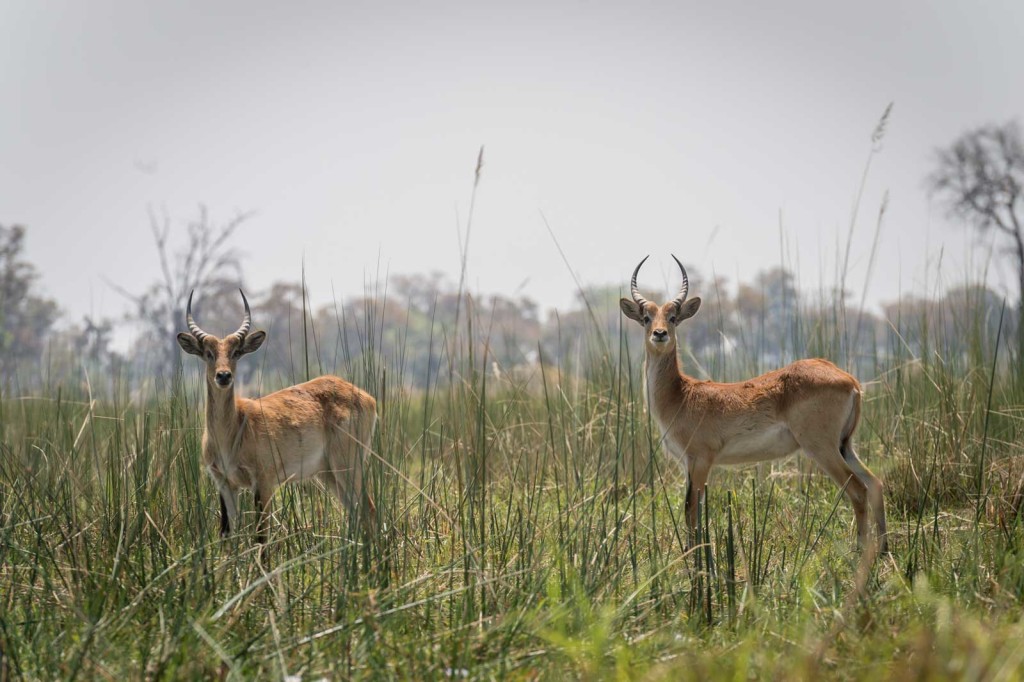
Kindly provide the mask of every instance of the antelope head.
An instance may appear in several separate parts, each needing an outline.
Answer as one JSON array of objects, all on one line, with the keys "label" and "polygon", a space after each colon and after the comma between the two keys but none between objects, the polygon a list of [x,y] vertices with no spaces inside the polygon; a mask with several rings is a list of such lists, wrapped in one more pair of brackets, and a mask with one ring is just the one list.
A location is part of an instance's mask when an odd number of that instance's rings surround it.
[{"label": "antelope head", "polygon": [[682,283],[679,293],[675,298],[661,306],[645,299],[641,296],[637,284],[637,277],[641,267],[649,256],[645,257],[636,267],[631,278],[631,290],[632,300],[624,298],[620,299],[620,307],[625,316],[641,324],[647,333],[645,340],[645,347],[647,352],[654,355],[660,355],[675,352],[676,342],[675,328],[680,322],[695,315],[701,305],[701,298],[695,297],[687,301],[688,287],[688,277],[682,263],[673,255],[682,275]]},{"label": "antelope head", "polygon": [[244,306],[244,319],[238,330],[222,339],[205,332],[198,326],[193,318],[191,308],[193,290],[190,294],[187,306],[186,317],[189,332],[177,334],[178,345],[186,352],[199,357],[206,363],[207,382],[210,386],[225,390],[232,386],[237,362],[241,356],[258,350],[266,339],[266,333],[261,330],[250,333],[251,323],[251,315],[249,305],[244,294],[240,289]]}]

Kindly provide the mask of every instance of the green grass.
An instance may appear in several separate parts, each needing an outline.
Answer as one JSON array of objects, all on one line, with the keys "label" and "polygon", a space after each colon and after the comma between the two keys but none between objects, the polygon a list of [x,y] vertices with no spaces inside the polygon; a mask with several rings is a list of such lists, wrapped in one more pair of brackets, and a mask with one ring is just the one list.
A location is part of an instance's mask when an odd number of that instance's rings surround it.
[{"label": "green grass", "polygon": [[[34,396],[6,395],[0,406],[0,676],[46,679],[258,677],[444,679],[820,679],[822,675],[852,679],[1017,679],[1024,668],[1024,534],[1020,517],[1023,402],[1020,358],[984,346],[946,360],[938,347],[918,358],[902,348],[872,360],[857,452],[886,481],[892,555],[862,566],[852,530],[852,511],[839,490],[803,458],[713,473],[702,520],[704,544],[687,552],[682,517],[683,475],[658,447],[641,398],[637,330],[628,327],[609,349],[588,338],[581,370],[569,377],[550,367],[496,378],[464,339],[479,335],[484,323],[468,314],[464,329],[435,335],[448,361],[426,389],[406,390],[401,356],[380,358],[373,344],[381,326],[367,310],[363,353],[347,353],[338,371],[378,396],[382,414],[371,463],[372,485],[386,528],[378,537],[364,537],[324,490],[312,484],[288,485],[276,495],[269,564],[261,566],[251,524],[225,541],[218,538],[218,499],[199,461],[203,388],[196,373],[187,372],[179,395],[130,400],[126,386],[96,401],[83,390],[55,385]],[[817,327],[798,339],[800,351],[830,353]],[[723,377],[745,371],[726,356],[715,370]],[[243,495],[243,508],[252,515],[252,495]]]}]

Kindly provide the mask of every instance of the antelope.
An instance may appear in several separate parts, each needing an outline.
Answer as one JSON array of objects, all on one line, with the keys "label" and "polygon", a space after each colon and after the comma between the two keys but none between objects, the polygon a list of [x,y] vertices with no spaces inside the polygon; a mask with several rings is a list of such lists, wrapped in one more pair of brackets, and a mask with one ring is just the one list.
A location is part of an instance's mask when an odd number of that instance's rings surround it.
[{"label": "antelope", "polygon": [[686,270],[673,254],[683,278],[678,296],[661,306],[641,297],[636,279],[647,256],[635,267],[630,284],[632,299],[621,298],[619,306],[626,317],[643,325],[645,332],[645,389],[648,407],[662,433],[662,443],[671,456],[681,461],[687,470],[686,519],[692,544],[698,525],[698,502],[713,466],[767,461],[781,458],[801,449],[845,491],[855,513],[859,546],[866,547],[869,539],[868,510],[873,511],[879,551],[887,552],[886,529],[882,483],[858,458],[851,443],[861,412],[861,386],[855,378],[825,359],[804,359],[743,382],[729,383],[696,380],[682,373],[677,355],[676,326],[699,311],[701,298],[687,299],[689,285]]},{"label": "antelope", "polygon": [[191,292],[186,309],[187,332],[176,335],[179,346],[187,353],[200,357],[205,362],[207,391],[205,425],[202,441],[202,459],[220,495],[221,537],[230,535],[232,522],[238,519],[237,489],[252,488],[257,512],[257,542],[265,547],[267,536],[266,525],[274,492],[284,482],[317,477],[354,516],[360,517],[365,529],[372,530],[376,523],[376,509],[369,493],[363,490],[363,460],[374,432],[377,416],[375,398],[337,376],[323,376],[255,399],[237,398],[233,389],[236,364],[242,356],[259,350],[267,336],[263,330],[251,332],[251,310],[241,289],[245,317],[237,331],[220,339],[204,331],[193,320]]}]

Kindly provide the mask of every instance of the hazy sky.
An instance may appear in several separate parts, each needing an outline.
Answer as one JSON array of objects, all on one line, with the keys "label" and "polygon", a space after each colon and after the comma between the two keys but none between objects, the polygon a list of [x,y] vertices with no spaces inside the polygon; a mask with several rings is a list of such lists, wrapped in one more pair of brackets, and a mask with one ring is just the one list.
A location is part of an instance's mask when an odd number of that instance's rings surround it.
[{"label": "hazy sky", "polygon": [[932,288],[942,252],[942,282],[953,285],[986,256],[984,246],[929,205],[923,182],[936,149],[970,127],[1024,114],[1024,2],[589,2],[357,3],[0,1],[0,222],[28,226],[28,256],[42,271],[44,287],[76,321],[82,314],[119,315],[126,306],[102,276],[135,290],[152,281],[157,263],[146,213],[151,205],[185,221],[204,202],[218,221],[255,210],[236,240],[246,255],[246,285],[257,290],[278,279],[299,279],[303,257],[315,303],[356,294],[374,274],[446,271],[458,279],[458,222],[466,219],[477,149],[487,146],[469,251],[469,282],[481,292],[525,293],[548,305],[569,303],[576,286],[542,220],[544,215],[582,283],[625,282],[638,259],[652,252],[647,284],[675,287],[669,251],[709,273],[745,280],[785,259],[808,289],[831,281],[877,121],[890,100],[896,103],[882,149],[872,162],[852,247],[851,283],[859,295],[867,269],[875,221],[885,189],[891,196],[868,300],[875,302]]}]

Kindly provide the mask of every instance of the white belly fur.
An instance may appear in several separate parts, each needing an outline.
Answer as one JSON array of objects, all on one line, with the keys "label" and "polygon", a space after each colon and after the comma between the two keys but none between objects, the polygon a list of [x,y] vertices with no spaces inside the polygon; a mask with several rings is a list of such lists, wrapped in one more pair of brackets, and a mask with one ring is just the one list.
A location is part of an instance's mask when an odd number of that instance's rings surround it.
[{"label": "white belly fur", "polygon": [[777,423],[765,428],[735,436],[726,443],[715,459],[715,464],[740,464],[771,460],[780,458],[792,453],[799,449],[799,445],[787,427],[781,423]]},{"label": "white belly fur", "polygon": [[306,479],[326,469],[324,458],[325,450],[323,440],[319,439],[306,439],[301,448],[297,451],[281,454],[284,466],[284,479],[297,481]]}]

